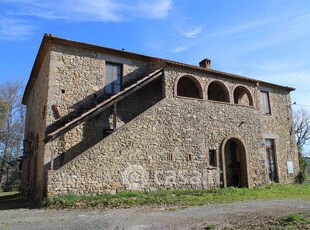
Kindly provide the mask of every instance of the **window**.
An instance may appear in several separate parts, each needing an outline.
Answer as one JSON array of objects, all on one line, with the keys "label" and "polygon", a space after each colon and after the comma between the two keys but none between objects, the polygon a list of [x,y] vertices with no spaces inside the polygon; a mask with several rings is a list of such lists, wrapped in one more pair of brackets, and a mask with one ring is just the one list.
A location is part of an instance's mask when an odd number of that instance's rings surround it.
[{"label": "window", "polygon": [[271,113],[270,104],[269,93],[265,91],[261,91],[261,97],[263,109],[264,114],[266,114],[270,115]]},{"label": "window", "polygon": [[121,91],[121,87],[122,69],[122,65],[113,63],[106,63],[105,78],[105,92],[108,94],[115,94]]},{"label": "window", "polygon": [[239,86],[235,88],[233,96],[234,96],[234,103],[237,104],[249,106],[253,106],[253,100],[251,95],[249,91],[246,87],[242,86]]},{"label": "window", "polygon": [[43,120],[45,118],[46,110],[46,106],[44,106],[43,109],[42,116],[43,114]]},{"label": "window", "polygon": [[212,149],[214,150],[209,150],[209,166],[212,167],[216,167],[216,150]]},{"label": "window", "polygon": [[202,98],[200,91],[197,85],[198,83],[192,78],[186,76],[182,76],[178,81],[177,86],[177,96],[189,97],[196,98]]},{"label": "window", "polygon": [[217,81],[214,81],[210,83],[208,87],[208,100],[218,101],[223,102],[230,102],[229,95],[228,91],[225,85],[221,82]]}]

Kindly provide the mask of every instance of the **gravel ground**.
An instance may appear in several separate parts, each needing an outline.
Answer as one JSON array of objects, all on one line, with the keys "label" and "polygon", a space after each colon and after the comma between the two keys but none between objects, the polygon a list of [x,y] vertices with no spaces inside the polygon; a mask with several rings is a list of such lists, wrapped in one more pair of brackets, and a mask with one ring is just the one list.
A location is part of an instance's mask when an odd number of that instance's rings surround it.
[{"label": "gravel ground", "polygon": [[216,204],[185,208],[179,207],[142,207],[123,209],[95,210],[71,210],[67,209],[63,210],[35,209],[5,209],[0,211],[0,229],[206,229],[212,225],[216,225],[218,229],[228,228],[231,229],[242,229],[243,224],[253,223],[272,218],[280,218],[291,212],[300,213],[310,213],[310,200],[295,199],[295,200],[246,201],[227,204]]}]

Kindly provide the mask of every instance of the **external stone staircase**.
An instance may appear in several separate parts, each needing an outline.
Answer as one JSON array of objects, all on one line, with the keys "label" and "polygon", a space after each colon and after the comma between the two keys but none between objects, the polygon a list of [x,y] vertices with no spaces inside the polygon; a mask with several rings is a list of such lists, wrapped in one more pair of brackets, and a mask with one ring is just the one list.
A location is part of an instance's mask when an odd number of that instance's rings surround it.
[{"label": "external stone staircase", "polygon": [[[97,104],[93,107],[89,109],[84,112],[78,114],[74,113],[59,120],[52,124],[53,127],[48,127],[45,142],[46,143],[50,142],[69,131],[80,124],[96,116],[105,110],[138,90],[156,79],[157,79],[163,75],[163,68],[156,70],[139,80],[135,83],[125,88],[120,92]],[[115,131],[115,124],[114,127],[112,131]]]}]

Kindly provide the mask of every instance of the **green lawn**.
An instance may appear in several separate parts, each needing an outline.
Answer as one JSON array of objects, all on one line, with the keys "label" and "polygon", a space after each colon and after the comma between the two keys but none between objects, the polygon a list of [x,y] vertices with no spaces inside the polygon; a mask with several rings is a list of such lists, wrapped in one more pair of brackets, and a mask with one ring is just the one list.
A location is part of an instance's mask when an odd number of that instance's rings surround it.
[{"label": "green lawn", "polygon": [[305,184],[280,185],[278,184],[253,189],[243,188],[212,189],[210,190],[167,190],[155,192],[141,192],[131,191],[120,192],[114,195],[107,194],[101,195],[90,195],[84,196],[72,194],[54,197],[48,199],[42,202],[42,205],[53,208],[87,208],[124,207],[128,207],[142,205],[172,205],[191,206],[218,203],[225,203],[237,201],[260,199],[294,199],[299,198],[306,199],[310,199],[310,184]]}]

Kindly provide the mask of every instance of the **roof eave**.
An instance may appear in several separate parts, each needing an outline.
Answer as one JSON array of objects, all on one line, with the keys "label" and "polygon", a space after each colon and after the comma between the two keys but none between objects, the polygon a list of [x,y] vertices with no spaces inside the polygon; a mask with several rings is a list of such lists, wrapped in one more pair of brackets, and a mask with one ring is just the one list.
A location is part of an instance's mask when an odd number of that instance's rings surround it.
[{"label": "roof eave", "polygon": [[50,35],[45,34],[42,41],[39,49],[33,66],[31,72],[30,77],[25,88],[24,94],[22,100],[22,104],[26,105],[28,98],[32,88],[34,85],[38,76],[39,71],[42,64],[45,56],[48,50],[50,43],[49,39]]},{"label": "roof eave", "polygon": [[262,84],[274,87],[285,89],[289,91],[296,90],[291,87],[283,86],[246,77],[220,71],[187,64],[159,58],[143,55],[122,50],[118,50],[110,48],[95,45],[74,41],[61,38],[54,36],[50,34],[44,34],[44,36],[37,54],[36,59],[31,72],[29,80],[26,86],[22,101],[23,104],[26,104],[31,90],[38,76],[39,71],[49,46],[52,42],[58,44],[67,45],[96,51],[103,52],[115,55],[124,56],[141,60],[148,62],[163,62],[169,65],[177,66],[177,67],[200,71],[224,77],[228,77],[233,79],[237,79],[258,84]]},{"label": "roof eave", "polygon": [[253,83],[257,85],[267,85],[267,86],[279,88],[290,91],[294,91],[296,89],[292,87],[291,87],[274,84],[275,83],[266,82],[251,78],[239,75],[229,73],[212,69],[197,66],[181,63],[168,60],[160,59],[168,65],[172,66],[176,66],[182,68],[190,70],[200,71],[206,73],[206,72],[210,74],[220,76],[226,78],[231,78],[235,80],[238,79],[242,81],[245,81]]}]

